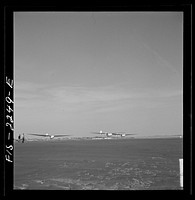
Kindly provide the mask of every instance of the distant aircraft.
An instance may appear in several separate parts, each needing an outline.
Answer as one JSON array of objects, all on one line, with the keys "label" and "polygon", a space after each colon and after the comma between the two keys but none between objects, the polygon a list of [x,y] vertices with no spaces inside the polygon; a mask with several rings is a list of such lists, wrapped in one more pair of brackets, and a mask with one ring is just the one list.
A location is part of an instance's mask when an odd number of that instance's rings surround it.
[{"label": "distant aircraft", "polygon": [[71,136],[69,135],[51,135],[47,133],[45,134],[27,134],[30,135],[39,136],[46,137],[50,137],[48,138],[53,139],[55,137],[60,137]]},{"label": "distant aircraft", "polygon": [[110,133],[101,131],[99,132],[91,132],[95,134],[106,135],[108,137],[115,136],[119,136],[124,137],[128,135],[136,135],[134,134],[130,134],[123,132],[114,132]]},{"label": "distant aircraft", "polygon": [[102,130],[98,132],[91,132],[94,134],[106,135],[108,137],[112,136],[112,133],[104,132]]},{"label": "distant aircraft", "polygon": [[183,135],[177,134],[179,135],[171,135],[173,136],[181,138],[183,138]]},{"label": "distant aircraft", "polygon": [[112,135],[121,136],[119,137],[124,137],[130,135],[134,135],[136,134],[131,134],[123,132],[118,132],[116,133],[112,133]]}]

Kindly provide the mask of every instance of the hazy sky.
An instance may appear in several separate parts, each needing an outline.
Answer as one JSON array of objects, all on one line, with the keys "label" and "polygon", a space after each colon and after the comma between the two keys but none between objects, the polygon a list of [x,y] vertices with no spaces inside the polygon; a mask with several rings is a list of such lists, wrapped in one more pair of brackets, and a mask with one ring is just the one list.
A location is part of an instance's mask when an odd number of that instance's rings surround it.
[{"label": "hazy sky", "polygon": [[183,74],[183,12],[53,12],[15,12],[14,17],[14,65],[15,87],[15,134],[23,133],[36,133],[69,134],[76,136],[91,136],[90,131],[124,131],[141,135],[161,135],[182,134],[183,90],[182,86]]}]

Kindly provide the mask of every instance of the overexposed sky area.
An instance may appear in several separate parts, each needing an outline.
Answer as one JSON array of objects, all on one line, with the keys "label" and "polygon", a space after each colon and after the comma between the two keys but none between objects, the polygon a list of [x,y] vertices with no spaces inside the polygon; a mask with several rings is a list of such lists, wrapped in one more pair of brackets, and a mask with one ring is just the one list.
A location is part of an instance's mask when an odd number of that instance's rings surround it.
[{"label": "overexposed sky area", "polygon": [[141,136],[164,135],[182,134],[183,102],[183,17],[182,12],[14,12],[14,60],[15,94],[15,136],[21,133],[35,133],[70,134],[75,137],[92,136],[90,132],[103,130],[108,132],[123,131]]}]

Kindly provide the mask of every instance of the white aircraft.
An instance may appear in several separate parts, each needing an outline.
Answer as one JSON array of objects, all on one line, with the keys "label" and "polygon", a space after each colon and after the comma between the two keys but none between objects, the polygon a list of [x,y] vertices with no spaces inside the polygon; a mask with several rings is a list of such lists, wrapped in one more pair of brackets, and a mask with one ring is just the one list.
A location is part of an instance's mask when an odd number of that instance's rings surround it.
[{"label": "white aircraft", "polygon": [[69,135],[51,135],[47,133],[45,134],[28,134],[30,135],[39,136],[46,137],[50,137],[48,138],[53,139],[55,137],[60,137],[71,136]]},{"label": "white aircraft", "polygon": [[106,135],[108,137],[112,136],[112,133],[104,132],[102,130],[98,132],[91,132],[94,134]]},{"label": "white aircraft", "polygon": [[119,136],[124,137],[128,135],[133,135],[135,134],[130,134],[123,132],[114,132],[110,133],[101,131],[99,132],[91,132],[95,134],[106,135],[108,137],[115,136]]},{"label": "white aircraft", "polygon": [[136,135],[134,134],[130,134],[123,132],[118,132],[116,133],[112,133],[112,135],[123,137],[130,135]]}]

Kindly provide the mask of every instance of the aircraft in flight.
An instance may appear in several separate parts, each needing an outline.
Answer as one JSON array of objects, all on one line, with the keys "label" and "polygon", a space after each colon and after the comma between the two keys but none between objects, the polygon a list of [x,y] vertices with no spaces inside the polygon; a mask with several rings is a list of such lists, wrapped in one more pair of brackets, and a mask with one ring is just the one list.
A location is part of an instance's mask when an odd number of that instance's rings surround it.
[{"label": "aircraft in flight", "polygon": [[101,131],[99,132],[91,132],[94,134],[106,135],[108,137],[115,136],[119,136],[124,137],[128,135],[136,135],[134,134],[130,134],[123,132],[112,132],[110,133]]},{"label": "aircraft in flight", "polygon": [[123,132],[119,132],[115,133],[112,133],[112,135],[116,136],[125,137],[129,135],[134,135],[136,134],[131,134]]},{"label": "aircraft in flight", "polygon": [[71,136],[69,135],[52,135],[47,133],[45,134],[27,134],[30,135],[39,136],[46,137],[50,137],[48,138],[53,139],[54,137],[57,138],[55,137],[60,137]]},{"label": "aircraft in flight", "polygon": [[102,130],[98,132],[91,132],[94,134],[106,135],[106,137],[111,137],[112,135],[112,133],[104,132]]}]

